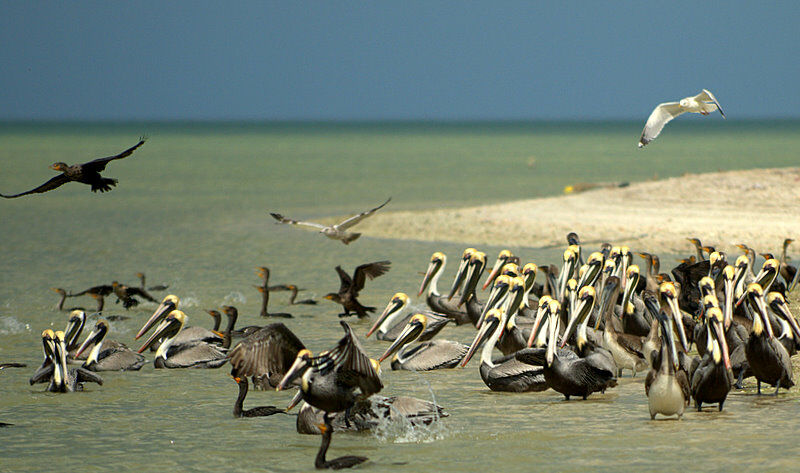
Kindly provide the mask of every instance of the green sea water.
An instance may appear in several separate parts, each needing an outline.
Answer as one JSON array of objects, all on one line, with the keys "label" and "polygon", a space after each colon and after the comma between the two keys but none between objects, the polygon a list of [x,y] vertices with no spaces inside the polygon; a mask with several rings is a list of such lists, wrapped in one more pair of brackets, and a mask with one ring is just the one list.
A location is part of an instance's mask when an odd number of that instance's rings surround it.
[{"label": "green sea water", "polygon": [[[451,258],[441,285],[449,283],[457,257],[466,245],[367,238],[346,246],[313,233],[273,224],[268,211],[309,219],[355,213],[392,198],[385,211],[462,206],[557,194],[567,185],[582,182],[622,182],[708,171],[800,165],[800,121],[740,121],[682,116],[644,150],[636,149],[641,122],[553,123],[430,123],[254,124],[250,123],[0,124],[0,191],[7,194],[34,188],[55,174],[46,167],[57,161],[75,163],[120,152],[146,133],[149,141],[131,157],[110,164],[104,174],[120,180],[113,192],[97,196],[74,182],[49,193],[0,202],[0,362],[26,362],[29,368],[0,370],[0,421],[16,424],[0,431],[0,471],[82,470],[311,471],[320,438],[296,434],[292,417],[235,420],[230,413],[238,390],[226,370],[154,370],[151,363],[137,373],[108,373],[103,386],[89,385],[84,393],[55,395],[26,382],[42,357],[40,334],[44,328],[63,329],[68,313],[56,311],[54,286],[73,291],[116,280],[135,285],[135,272],[146,271],[149,284],[164,283],[182,299],[189,325],[211,325],[203,310],[227,303],[239,306],[241,325],[261,324],[255,265],[269,265],[273,283],[293,283],[306,289],[300,296],[320,299],[319,306],[288,307],[285,295],[272,295],[271,309],[296,314],[287,324],[314,352],[330,348],[341,335],[336,306],[320,297],[338,288],[336,264],[350,271],[359,263],[391,259],[392,271],[368,283],[361,300],[381,310],[396,291],[408,292],[416,308],[425,305],[415,294],[431,253],[442,250]],[[800,427],[797,391],[773,397],[733,392],[723,412],[688,413],[682,422],[650,422],[641,377],[622,379],[619,387],[584,402],[566,402],[555,392],[520,395],[493,393],[483,386],[475,360],[468,368],[434,373],[383,372],[386,393],[434,398],[452,414],[437,427],[410,431],[392,427],[378,434],[335,434],[330,456],[353,454],[371,457],[361,468],[372,471],[483,471],[494,468],[523,472],[699,467],[705,470],[757,468],[783,471],[795,465],[800,449],[790,435]],[[109,298],[106,314],[126,314],[131,319],[113,323],[111,336],[136,348],[133,335],[156,306],[149,302],[127,312]],[[556,263],[558,249],[510,248],[527,262]],[[244,406],[287,404],[292,393],[252,392]],[[470,327],[447,327],[441,337],[468,342],[475,333]],[[375,358],[386,348],[384,343],[367,339],[364,347]],[[94,300],[75,298],[66,304],[94,307]],[[369,322],[352,320],[358,333],[366,333]],[[481,247],[493,259],[500,247]]]}]

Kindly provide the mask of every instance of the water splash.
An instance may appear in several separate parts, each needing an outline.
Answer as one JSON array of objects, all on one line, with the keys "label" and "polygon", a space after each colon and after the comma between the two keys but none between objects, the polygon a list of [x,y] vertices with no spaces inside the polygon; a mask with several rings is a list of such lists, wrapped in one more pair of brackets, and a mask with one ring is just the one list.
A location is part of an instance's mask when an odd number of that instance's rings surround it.
[{"label": "water splash", "polygon": [[[453,433],[452,429],[442,421],[437,409],[433,409],[433,420],[428,424],[419,422],[414,424],[408,417],[401,415],[380,417],[372,431],[374,437],[381,442],[388,443],[430,443],[446,438]],[[418,373],[414,372],[427,388],[430,395],[430,401],[437,407],[435,394],[429,381]]]},{"label": "water splash", "polygon": [[4,335],[13,334],[19,334],[29,332],[31,331],[30,325],[19,321],[15,317],[11,316],[7,316],[3,317],[0,317],[0,334]]},{"label": "water splash", "polygon": [[200,303],[199,299],[193,295],[185,297],[180,298],[180,309],[186,308],[199,307]]},{"label": "water splash", "polygon": [[237,291],[235,291],[230,293],[223,298],[223,305],[239,305],[246,304],[247,300],[244,294]]}]

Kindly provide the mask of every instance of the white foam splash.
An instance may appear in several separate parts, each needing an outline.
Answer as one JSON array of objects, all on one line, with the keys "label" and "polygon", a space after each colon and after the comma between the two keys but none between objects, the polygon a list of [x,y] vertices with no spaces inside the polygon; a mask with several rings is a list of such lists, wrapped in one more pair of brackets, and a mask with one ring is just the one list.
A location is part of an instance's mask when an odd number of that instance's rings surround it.
[{"label": "white foam splash", "polygon": [[[421,423],[414,425],[406,416],[397,416],[394,418],[381,418],[372,430],[373,435],[381,442],[390,443],[431,443],[445,438],[452,434],[452,430],[442,420],[436,413],[435,418],[430,424],[426,425]],[[430,382],[418,373],[414,372],[423,383],[427,386],[433,406],[436,406],[436,398]]]},{"label": "white foam splash", "polygon": [[238,291],[234,291],[225,296],[223,300],[224,305],[232,305],[234,304],[239,305],[246,304],[247,300],[244,294]]},{"label": "white foam splash", "polygon": [[198,298],[192,295],[186,297],[182,297],[180,300],[180,308],[188,308],[195,307],[199,306],[200,302]]},{"label": "white foam splash", "polygon": [[17,334],[29,332],[31,331],[30,327],[28,324],[21,322],[12,316],[7,316],[3,317],[0,317],[0,334],[4,335],[11,334]]}]

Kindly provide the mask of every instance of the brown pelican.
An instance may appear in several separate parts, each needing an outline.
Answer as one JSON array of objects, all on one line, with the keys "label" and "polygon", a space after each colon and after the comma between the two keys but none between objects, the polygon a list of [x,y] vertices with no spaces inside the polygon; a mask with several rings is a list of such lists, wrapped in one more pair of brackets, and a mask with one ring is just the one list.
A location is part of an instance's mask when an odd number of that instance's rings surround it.
[{"label": "brown pelican", "polygon": [[724,323],[722,311],[715,307],[708,310],[705,315],[708,328],[706,354],[700,359],[696,359],[691,374],[691,391],[697,410],[701,411],[703,403],[718,403],[719,411],[722,411],[727,395],[731,388],[731,380],[727,371],[731,369],[731,364],[723,325]]},{"label": "brown pelican", "polygon": [[380,261],[360,265],[355,269],[352,279],[339,265],[335,268],[339,276],[340,282],[340,287],[337,293],[330,293],[323,297],[337,303],[343,306],[344,312],[338,315],[341,317],[350,316],[351,312],[355,312],[359,318],[363,318],[368,317],[368,312],[373,312],[376,308],[363,306],[357,299],[359,292],[363,289],[367,278],[373,279],[384,274],[389,270],[391,263],[388,261]]},{"label": "brown pelican", "polygon": [[239,388],[239,393],[234,405],[233,414],[234,418],[249,417],[254,417],[269,416],[280,413],[285,413],[284,409],[277,408],[274,406],[260,406],[245,410],[243,410],[243,403],[248,391],[248,386],[249,384],[246,377],[242,378],[242,377],[231,375]]},{"label": "brown pelican", "polygon": [[56,331],[52,346],[53,352],[53,361],[54,365],[53,376],[47,391],[54,392],[68,392],[81,391],[83,388],[83,382],[94,382],[102,386],[103,382],[101,377],[94,373],[81,367],[69,369],[67,367],[67,352],[64,332],[60,331]]},{"label": "brown pelican", "polygon": [[277,387],[284,375],[288,372],[300,351],[306,348],[297,336],[282,323],[272,323],[261,328],[239,342],[229,353],[233,375],[244,377],[253,377],[254,387],[263,389]]},{"label": "brown pelican", "polygon": [[661,331],[662,342],[660,352],[660,363],[658,367],[654,366],[648,373],[645,382],[645,391],[648,398],[649,411],[652,420],[658,414],[666,416],[677,415],[680,419],[689,401],[691,392],[689,382],[685,371],[679,369],[679,363],[677,351],[673,336],[672,320],[665,312],[660,311],[657,318]]},{"label": "brown pelican", "polygon": [[750,335],[745,347],[745,353],[749,366],[757,380],[759,395],[761,391],[761,383],[763,382],[776,387],[775,396],[781,387],[788,389],[794,385],[791,360],[789,354],[781,343],[776,340],[766,309],[763,290],[759,284],[751,283],[747,289],[747,296],[753,311],[753,322]]},{"label": "brown pelican", "polygon": [[455,368],[467,352],[468,347],[460,343],[447,340],[434,339],[409,348],[403,346],[418,339],[424,331],[428,321],[427,317],[423,314],[415,314],[395,341],[384,353],[378,361],[382,362],[397,351],[397,353],[392,359],[391,366],[393,370],[402,369],[416,371],[424,371],[447,368]]},{"label": "brown pelican", "polygon": [[459,325],[470,323],[469,317],[466,311],[459,308],[457,304],[448,300],[447,296],[441,295],[438,291],[438,281],[446,265],[447,261],[445,254],[441,252],[435,252],[431,257],[427,270],[420,287],[418,294],[419,297],[427,288],[427,294],[426,301],[430,309],[437,313],[440,313],[452,319]]},{"label": "brown pelican", "polygon": [[46,329],[41,334],[43,345],[44,359],[42,363],[29,380],[30,385],[47,382],[51,380],[54,374],[55,365],[54,362],[54,355],[55,333],[50,329]]},{"label": "brown pelican", "polygon": [[226,351],[218,346],[201,341],[197,341],[181,344],[174,343],[183,328],[187,316],[181,310],[173,310],[166,316],[152,335],[139,349],[138,353],[142,352],[158,339],[164,338],[155,355],[154,368],[217,368],[223,365],[227,360]]},{"label": "brown pelican", "polygon": [[355,334],[346,322],[340,321],[346,333],[333,349],[321,353],[315,357],[306,349],[300,349],[294,362],[281,380],[276,389],[281,390],[300,378],[300,390],[303,401],[322,410],[327,414],[343,411],[351,408],[358,399],[365,399],[384,388],[379,375],[379,365],[365,354]]},{"label": "brown pelican", "polygon": [[501,307],[507,299],[509,287],[511,286],[512,277],[502,274],[495,278],[490,294],[487,299],[476,325],[477,328],[480,328],[489,310]]},{"label": "brown pelican", "polygon": [[482,342],[486,341],[481,355],[480,374],[483,381],[492,391],[521,392],[540,391],[546,390],[548,386],[543,375],[543,369],[539,366],[530,365],[517,360],[513,354],[504,357],[496,362],[492,361],[492,352],[503,331],[506,316],[505,312],[495,308],[490,310],[484,322],[460,364],[464,368]]},{"label": "brown pelican", "polygon": [[134,352],[123,345],[102,350],[104,343],[104,338],[109,330],[107,322],[101,320],[96,323],[94,328],[77,350],[76,356],[80,356],[90,345],[94,345],[82,367],[92,371],[127,371],[138,370],[145,364],[145,360],[144,356]]},{"label": "brown pelican", "polygon": [[[565,355],[563,351],[557,352],[558,337],[561,321],[559,314],[561,304],[551,299],[544,309],[544,314],[548,319],[548,339],[543,373],[548,386],[554,390],[564,395],[567,401],[572,396],[579,396],[585,399],[593,392],[604,391],[609,387],[615,386],[617,382],[613,371],[609,370],[607,360],[600,356],[591,354],[583,358],[570,354]],[[536,357],[530,357],[530,349],[517,352],[517,359],[524,362],[536,361]]]},{"label": "brown pelican", "polygon": [[[404,293],[398,292],[392,298],[382,313],[371,328],[366,335],[366,339],[377,330],[376,337],[378,340],[389,341],[395,341],[414,314],[410,313],[404,317],[401,315],[403,311],[407,306],[409,302],[409,297]],[[446,317],[439,316],[431,313],[425,313],[428,319],[428,323],[423,333],[418,340],[422,341],[426,341],[431,339],[443,329],[452,320]]]},{"label": "brown pelican", "polygon": [[341,241],[346,245],[360,237],[361,233],[355,233],[347,232],[348,229],[376,212],[387,204],[391,200],[391,196],[389,199],[379,206],[350,217],[343,221],[337,224],[328,226],[312,222],[294,220],[277,213],[269,213],[279,224],[299,225],[308,228],[316,229],[328,238]]},{"label": "brown pelican", "polygon": [[118,181],[112,178],[103,178],[100,173],[104,170],[109,162],[129,156],[139,147],[144,144],[146,138],[142,137],[138,143],[130,148],[116,155],[103,158],[99,158],[82,164],[68,165],[62,162],[53,163],[50,167],[51,169],[63,173],[52,178],[43,184],[33,189],[20,193],[12,195],[6,195],[0,194],[1,197],[8,198],[14,198],[35,193],[43,193],[57,188],[69,182],[73,181],[83,183],[91,186],[92,192],[100,191],[101,193],[109,191],[116,185]]},{"label": "brown pelican", "polygon": [[[187,327],[178,333],[173,341],[173,345],[179,345],[197,342],[203,342],[217,344],[223,344],[223,337],[213,331],[207,329],[202,327]],[[160,322],[170,313],[178,308],[180,300],[176,295],[170,294],[165,297],[149,319],[145,323],[136,335],[134,339],[138,340],[153,327]]]},{"label": "brown pelican", "polygon": [[458,302],[458,307],[462,306],[466,303],[465,307],[468,318],[473,325],[477,325],[486,304],[479,302],[476,294],[476,290],[480,279],[484,271],[486,262],[486,257],[485,253],[475,250],[470,256],[469,261],[465,267],[461,268],[457,275],[451,293],[455,291],[459,278],[465,284]]}]

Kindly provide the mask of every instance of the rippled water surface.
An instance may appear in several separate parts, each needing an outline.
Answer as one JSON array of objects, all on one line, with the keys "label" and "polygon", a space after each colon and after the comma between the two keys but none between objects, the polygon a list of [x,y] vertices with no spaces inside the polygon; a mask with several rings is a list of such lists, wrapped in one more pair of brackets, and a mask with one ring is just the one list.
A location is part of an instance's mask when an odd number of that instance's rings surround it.
[{"label": "rippled water surface", "polygon": [[[134,285],[136,271],[146,271],[149,284],[163,283],[182,298],[189,325],[211,326],[204,309],[230,303],[240,307],[240,325],[261,324],[255,265],[270,266],[273,283],[293,283],[307,290],[300,295],[321,300],[318,306],[288,307],[285,294],[273,294],[271,310],[293,312],[296,318],[285,322],[314,352],[329,348],[341,335],[336,306],[320,297],[338,288],[337,263],[349,271],[362,262],[390,259],[392,271],[367,284],[361,300],[381,310],[394,292],[415,293],[432,251],[444,251],[451,259],[441,286],[449,282],[464,244],[363,239],[347,247],[310,232],[273,225],[268,210],[304,218],[348,214],[393,198],[386,210],[473,204],[557,193],[564,185],[584,181],[620,181],[720,169],[800,164],[800,125],[793,122],[773,124],[699,122],[671,124],[665,135],[643,152],[634,148],[642,124],[366,125],[140,125],[0,126],[0,190],[5,194],[32,188],[53,175],[47,165],[61,160],[71,163],[117,153],[148,132],[150,139],[133,157],[111,164],[105,173],[121,182],[109,195],[92,195],[84,185],[71,184],[47,194],[0,202],[0,362],[25,362],[28,368],[0,370],[0,421],[16,425],[0,430],[0,471],[84,470],[89,471],[311,471],[320,438],[296,434],[292,416],[235,420],[230,413],[238,390],[225,368],[214,370],[154,370],[151,364],[134,373],[104,373],[104,386],[89,385],[82,393],[50,394],[26,381],[41,360],[41,330],[64,328],[67,312],[57,312],[54,286],[77,290],[116,279]],[[797,388],[776,397],[754,395],[753,388],[731,394],[723,412],[687,412],[682,421],[649,421],[642,376],[622,378],[619,387],[585,401],[564,402],[558,393],[511,394],[490,392],[480,380],[477,358],[468,368],[433,373],[383,372],[386,393],[436,399],[451,414],[437,426],[413,431],[390,425],[373,434],[336,434],[329,455],[364,455],[371,461],[358,468],[373,471],[490,471],[573,471],[653,468],[793,470],[800,453],[794,434],[800,426]],[[129,314],[130,320],[113,322],[111,336],[136,348],[133,335],[156,306],[149,302],[126,313],[109,298],[106,315]],[[292,393],[251,392],[244,407],[286,404]],[[528,262],[555,263],[559,249],[510,248]],[[470,327],[448,327],[440,336],[466,342],[475,334]],[[365,349],[376,358],[387,345],[367,339]],[[92,299],[74,298],[66,306],[95,307]],[[359,334],[367,332],[368,321],[351,320]],[[501,248],[481,247],[492,259]],[[418,308],[424,299],[411,297]]]}]

